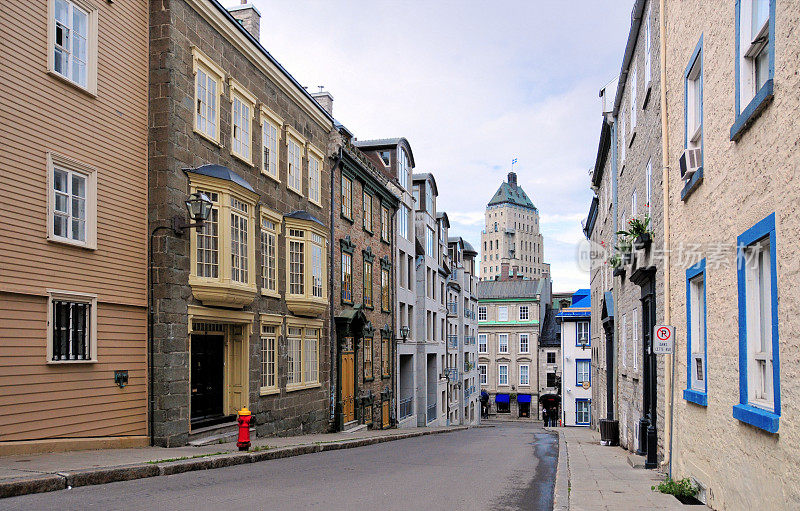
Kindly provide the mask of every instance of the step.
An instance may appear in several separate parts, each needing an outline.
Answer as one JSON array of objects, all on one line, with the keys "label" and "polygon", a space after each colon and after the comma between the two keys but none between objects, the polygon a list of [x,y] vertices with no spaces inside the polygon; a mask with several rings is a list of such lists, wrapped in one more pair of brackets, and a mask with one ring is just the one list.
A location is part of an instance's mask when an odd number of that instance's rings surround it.
[{"label": "step", "polygon": [[342,433],[353,433],[367,429],[367,424],[359,424],[355,421],[351,421],[343,426]]},{"label": "step", "polygon": [[[238,423],[234,421],[196,429],[190,433],[188,444],[192,446],[202,446],[220,443],[224,443],[236,441],[238,437]],[[250,430],[252,438],[256,429],[252,426]]]},{"label": "step", "polygon": [[627,456],[627,460],[630,466],[634,468],[645,468],[645,462],[646,458],[643,456],[637,455],[633,453],[629,453]]}]

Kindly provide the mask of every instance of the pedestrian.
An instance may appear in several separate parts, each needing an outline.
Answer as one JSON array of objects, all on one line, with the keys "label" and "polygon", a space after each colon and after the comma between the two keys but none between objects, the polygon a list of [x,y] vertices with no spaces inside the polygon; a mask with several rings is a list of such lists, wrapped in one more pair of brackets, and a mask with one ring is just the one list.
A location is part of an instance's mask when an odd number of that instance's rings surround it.
[{"label": "pedestrian", "polygon": [[545,427],[549,426],[548,415],[548,413],[547,408],[543,408],[542,413],[543,422]]},{"label": "pedestrian", "polygon": [[488,407],[489,397],[488,393],[483,389],[480,396],[481,408],[482,418],[488,418]]}]

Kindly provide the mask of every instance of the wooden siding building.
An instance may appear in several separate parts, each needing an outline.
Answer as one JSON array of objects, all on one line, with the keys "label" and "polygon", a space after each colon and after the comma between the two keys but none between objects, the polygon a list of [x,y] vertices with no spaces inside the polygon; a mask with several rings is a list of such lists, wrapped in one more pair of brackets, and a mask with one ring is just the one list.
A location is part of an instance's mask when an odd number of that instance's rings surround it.
[{"label": "wooden siding building", "polygon": [[0,16],[3,35],[0,51],[8,91],[0,104],[0,133],[3,167],[0,184],[7,198],[0,212],[0,232],[4,241],[0,265],[0,454],[33,449],[26,441],[38,441],[44,449],[147,444],[147,151],[148,11],[146,1],[108,3],[100,0],[44,0],[36,2],[5,1]]}]

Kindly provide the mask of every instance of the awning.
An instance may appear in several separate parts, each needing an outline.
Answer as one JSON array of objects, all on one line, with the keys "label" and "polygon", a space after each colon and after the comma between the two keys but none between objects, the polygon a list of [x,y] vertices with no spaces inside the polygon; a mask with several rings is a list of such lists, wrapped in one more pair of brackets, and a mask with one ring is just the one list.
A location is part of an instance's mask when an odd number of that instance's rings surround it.
[{"label": "awning", "polygon": [[495,398],[495,402],[498,403],[509,403],[510,399],[509,398],[509,394],[497,394]]},{"label": "awning", "polygon": [[517,402],[520,403],[530,403],[531,401],[531,395],[525,394],[519,394],[517,397]]}]

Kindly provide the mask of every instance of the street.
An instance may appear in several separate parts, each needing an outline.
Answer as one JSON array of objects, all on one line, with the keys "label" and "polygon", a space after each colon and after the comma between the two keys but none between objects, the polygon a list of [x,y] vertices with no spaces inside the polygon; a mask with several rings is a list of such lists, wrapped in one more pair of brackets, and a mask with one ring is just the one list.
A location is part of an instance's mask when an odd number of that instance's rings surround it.
[{"label": "street", "polygon": [[144,510],[188,509],[195,510],[330,509],[425,509],[435,510],[458,509],[551,510],[558,449],[557,435],[542,430],[541,425],[504,422],[447,434],[426,436],[352,449],[333,451],[220,469],[85,487],[0,500],[0,510]]}]

